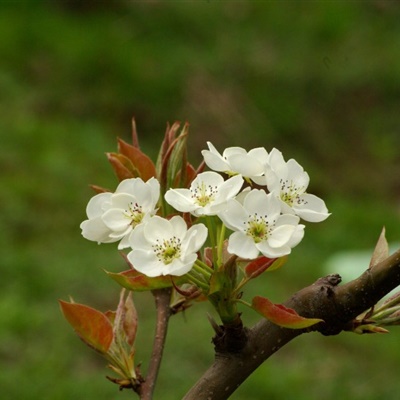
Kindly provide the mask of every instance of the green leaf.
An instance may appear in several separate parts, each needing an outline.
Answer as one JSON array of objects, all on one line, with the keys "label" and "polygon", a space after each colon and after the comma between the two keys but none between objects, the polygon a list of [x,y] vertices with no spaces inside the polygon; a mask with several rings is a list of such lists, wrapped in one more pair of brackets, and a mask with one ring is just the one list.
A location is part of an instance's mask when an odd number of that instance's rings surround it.
[{"label": "green leaf", "polygon": [[279,304],[274,304],[266,298],[259,296],[255,296],[252,301],[252,308],[264,317],[277,325],[287,328],[296,329],[301,329],[309,327],[324,320],[315,318],[307,318],[299,316],[295,310],[288,308],[283,305]]},{"label": "green leaf", "polygon": [[288,256],[284,256],[277,259],[273,263],[267,270],[267,272],[271,272],[276,270],[280,268],[287,262],[288,258]]},{"label": "green leaf", "polygon": [[106,354],[113,340],[113,329],[110,321],[105,314],[92,308],[82,304],[65,302],[66,301],[59,300],[60,305],[64,316],[79,336],[86,344],[102,354]]},{"label": "green leaf", "polygon": [[[164,288],[172,286],[172,279],[170,275],[165,276],[161,276],[152,278],[145,275],[133,269],[131,269],[126,271],[119,273],[106,272],[110,277],[123,287],[132,291],[147,291],[151,290]],[[186,278],[180,277],[173,277],[175,284],[179,285],[186,282]]]}]

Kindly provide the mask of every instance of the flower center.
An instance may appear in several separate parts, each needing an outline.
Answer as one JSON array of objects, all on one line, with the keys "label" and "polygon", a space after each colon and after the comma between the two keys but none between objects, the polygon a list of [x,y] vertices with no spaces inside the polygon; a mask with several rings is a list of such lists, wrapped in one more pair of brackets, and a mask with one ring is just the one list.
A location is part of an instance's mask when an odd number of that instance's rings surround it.
[{"label": "flower center", "polygon": [[131,226],[134,227],[139,224],[140,224],[144,216],[144,214],[142,210],[142,207],[137,203],[135,203],[131,202],[128,207],[128,209],[124,211],[124,216],[131,220],[130,223]]},{"label": "flower center", "polygon": [[194,199],[195,203],[202,207],[203,207],[212,202],[213,202],[215,197],[218,192],[218,187],[216,186],[207,185],[203,182],[200,183],[202,184],[198,184],[197,187],[191,189],[192,195],[193,200]]},{"label": "flower center", "polygon": [[249,215],[248,221],[244,223],[247,226],[244,231],[247,235],[252,237],[255,243],[259,243],[262,241],[267,240],[268,236],[272,232],[272,227],[270,227],[267,221],[267,215],[263,216],[259,216],[256,212],[254,215]]},{"label": "flower center", "polygon": [[171,263],[175,259],[180,257],[181,253],[181,240],[174,236],[170,239],[166,239],[161,242],[158,239],[156,244],[152,246],[155,253],[159,261],[163,262],[166,265]]},{"label": "flower center", "polygon": [[302,204],[306,204],[305,200],[301,199],[300,195],[304,193],[306,189],[302,186],[296,186],[293,182],[292,180],[285,180],[281,179],[280,181],[281,187],[280,196],[281,200],[290,206],[293,206],[294,203],[297,203],[298,205]]}]

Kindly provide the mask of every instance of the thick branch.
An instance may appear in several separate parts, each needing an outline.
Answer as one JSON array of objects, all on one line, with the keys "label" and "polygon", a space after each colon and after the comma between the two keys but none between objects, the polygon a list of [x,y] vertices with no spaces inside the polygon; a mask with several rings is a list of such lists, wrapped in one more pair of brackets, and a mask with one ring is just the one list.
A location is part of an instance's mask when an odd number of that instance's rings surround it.
[{"label": "thick branch", "polygon": [[145,381],[140,387],[139,392],[141,400],[152,400],[154,389],[161,363],[167,332],[169,319],[172,314],[170,306],[171,289],[160,289],[153,291],[156,307],[156,329],[150,363]]},{"label": "thick branch", "polygon": [[285,305],[294,309],[301,315],[307,317],[321,318],[325,321],[307,330],[294,330],[279,327],[263,319],[247,332],[248,340],[241,352],[232,352],[216,349],[216,358],[212,365],[186,395],[183,400],[226,400],[251,373],[274,353],[290,341],[301,334],[312,330],[316,330],[325,335],[332,335],[337,334],[346,329],[354,318],[364,311],[373,306],[384,296],[400,284],[400,249],[397,252],[380,263],[364,272],[360,277],[342,286],[337,286],[341,280],[339,275],[332,275],[320,279],[312,285],[299,291],[288,300]]}]

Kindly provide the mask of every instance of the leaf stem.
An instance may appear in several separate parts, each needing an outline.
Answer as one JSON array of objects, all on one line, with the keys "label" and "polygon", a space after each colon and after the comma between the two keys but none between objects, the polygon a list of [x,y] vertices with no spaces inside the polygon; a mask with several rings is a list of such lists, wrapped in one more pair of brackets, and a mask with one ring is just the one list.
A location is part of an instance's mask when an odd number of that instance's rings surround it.
[{"label": "leaf stem", "polygon": [[214,272],[215,271],[204,262],[198,259],[197,259],[195,263],[195,265],[200,266],[202,270],[206,272],[210,275],[212,275]]}]

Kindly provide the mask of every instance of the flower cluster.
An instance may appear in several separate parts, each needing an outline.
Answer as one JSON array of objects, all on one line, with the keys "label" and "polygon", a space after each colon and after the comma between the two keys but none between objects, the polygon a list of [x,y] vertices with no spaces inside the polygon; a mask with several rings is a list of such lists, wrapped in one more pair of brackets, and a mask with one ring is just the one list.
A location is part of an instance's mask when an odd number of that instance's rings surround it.
[{"label": "flower cluster", "polygon": [[[212,171],[196,173],[188,188],[168,188],[160,195],[160,183],[154,176],[145,182],[140,177],[122,180],[114,193],[99,193],[89,201],[87,208],[88,219],[81,224],[82,234],[87,239],[103,243],[120,241],[118,249],[131,248],[127,257],[136,270],[150,277],[169,275],[181,276],[190,272],[198,260],[198,253],[207,240],[208,235],[215,236],[209,230],[216,225],[208,224],[209,229],[198,220],[204,217],[208,219],[217,217],[222,225],[222,233],[227,228],[232,231],[228,239],[227,252],[243,259],[252,260],[261,255],[271,258],[278,258],[286,255],[303,239],[305,226],[299,221],[319,222],[330,216],[323,200],[306,192],[309,182],[309,176],[295,160],[285,161],[280,151],[274,148],[269,154],[265,148],[256,148],[249,151],[239,147],[229,147],[221,155],[209,141],[207,150],[202,151],[205,163]],[[163,201],[183,215],[162,216],[159,208]],[[210,246],[220,246],[214,239]],[[252,188],[254,182],[258,188]],[[225,240],[220,234],[219,240]],[[184,219],[184,215],[192,216]]]}]

